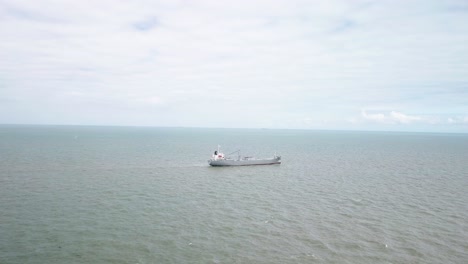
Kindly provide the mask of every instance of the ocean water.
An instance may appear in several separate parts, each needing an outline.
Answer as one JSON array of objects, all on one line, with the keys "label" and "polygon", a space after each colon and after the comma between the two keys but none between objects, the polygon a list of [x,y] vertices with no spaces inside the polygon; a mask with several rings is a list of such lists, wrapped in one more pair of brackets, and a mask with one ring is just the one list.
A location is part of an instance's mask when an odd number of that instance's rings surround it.
[{"label": "ocean water", "polygon": [[[237,129],[212,129],[54,126],[4,126],[0,127],[0,263],[332,263],[468,263],[468,134],[448,134]],[[212,168],[206,162],[219,143],[225,153],[241,149],[244,155],[263,156],[282,155],[282,165]]]}]

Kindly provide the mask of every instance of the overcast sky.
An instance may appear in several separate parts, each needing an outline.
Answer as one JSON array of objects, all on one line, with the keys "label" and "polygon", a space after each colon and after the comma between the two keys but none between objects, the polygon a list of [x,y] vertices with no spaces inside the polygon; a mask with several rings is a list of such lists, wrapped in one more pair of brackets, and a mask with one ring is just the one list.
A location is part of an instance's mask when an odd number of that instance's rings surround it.
[{"label": "overcast sky", "polygon": [[0,0],[0,124],[54,124],[276,128],[468,132],[468,0],[379,1],[344,0],[340,1],[252,1],[132,1]]}]

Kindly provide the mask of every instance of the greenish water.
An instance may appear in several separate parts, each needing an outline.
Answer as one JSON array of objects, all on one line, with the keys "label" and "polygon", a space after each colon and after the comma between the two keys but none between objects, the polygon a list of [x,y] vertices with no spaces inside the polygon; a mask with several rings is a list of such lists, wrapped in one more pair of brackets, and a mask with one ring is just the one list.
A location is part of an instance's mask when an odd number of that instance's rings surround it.
[{"label": "greenish water", "polygon": [[[28,126],[5,126],[0,127],[0,263],[467,263],[468,253],[468,134],[453,134],[350,132],[278,130],[139,128],[130,127]],[[207,161],[219,143],[227,154],[241,148],[244,155],[271,156],[276,151],[283,159],[282,165],[217,168],[208,167]]]}]

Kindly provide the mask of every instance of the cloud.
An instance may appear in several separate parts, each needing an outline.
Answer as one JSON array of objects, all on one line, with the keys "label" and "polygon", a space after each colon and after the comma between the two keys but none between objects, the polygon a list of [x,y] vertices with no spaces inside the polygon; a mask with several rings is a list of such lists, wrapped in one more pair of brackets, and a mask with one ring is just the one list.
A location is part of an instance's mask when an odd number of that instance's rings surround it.
[{"label": "cloud", "polygon": [[447,118],[447,123],[453,125],[468,125],[468,116],[462,117],[463,116],[458,116],[456,117],[451,117]]},{"label": "cloud", "polygon": [[370,113],[365,110],[361,110],[361,114],[360,118],[355,117],[348,119],[348,122],[354,124],[359,124],[364,122],[368,122],[372,123],[390,125],[404,125],[409,126],[415,124],[422,124],[439,126],[440,125],[468,125],[468,116],[453,116],[445,117],[441,115],[426,115],[424,116],[410,115],[395,111],[381,112],[374,112]]},{"label": "cloud", "polygon": [[[387,111],[361,111],[361,115],[350,118],[356,126],[365,127],[367,123],[384,124],[403,124],[407,127],[431,122],[435,125],[448,124],[448,116],[459,124],[468,111],[468,81],[466,76],[468,56],[468,18],[460,1],[410,1],[305,1],[261,0],[231,4],[218,1],[198,1],[190,3],[183,1],[51,1],[5,0],[0,2],[1,25],[0,30],[0,98],[15,98],[11,104],[0,104],[0,113],[0,122],[20,122],[68,123],[70,118],[75,123],[85,123],[91,118],[79,110],[90,104],[105,117],[123,109],[132,110],[114,121],[120,124],[134,124],[137,116],[150,116],[143,125],[175,125],[192,124],[198,126],[264,127],[266,123],[277,128],[309,128],[321,124],[323,128],[334,127],[345,129],[350,126],[345,120],[358,109],[383,109]],[[72,104],[69,117],[52,112]],[[236,118],[226,120],[223,115],[228,111],[236,112]],[[92,121],[98,123],[100,117],[93,114]],[[211,109],[223,109],[214,113]]]},{"label": "cloud", "polygon": [[424,118],[419,116],[409,115],[399,112],[395,111],[391,111],[388,113],[369,113],[365,110],[361,110],[361,115],[363,119],[368,121],[387,124],[410,124],[416,122],[427,122],[428,120]]},{"label": "cloud", "polygon": [[133,100],[137,103],[144,103],[152,105],[160,105],[164,103],[163,99],[157,96],[150,96],[152,97],[136,98]]},{"label": "cloud", "polygon": [[423,120],[423,118],[418,116],[414,116],[406,115],[402,113],[394,111],[391,111],[390,114],[390,118],[398,123],[407,124]]},{"label": "cloud", "polygon": [[386,114],[378,113],[373,114],[369,114],[364,110],[362,110],[361,113],[362,117],[366,120],[382,123],[385,123],[389,121],[389,118],[384,115]]}]

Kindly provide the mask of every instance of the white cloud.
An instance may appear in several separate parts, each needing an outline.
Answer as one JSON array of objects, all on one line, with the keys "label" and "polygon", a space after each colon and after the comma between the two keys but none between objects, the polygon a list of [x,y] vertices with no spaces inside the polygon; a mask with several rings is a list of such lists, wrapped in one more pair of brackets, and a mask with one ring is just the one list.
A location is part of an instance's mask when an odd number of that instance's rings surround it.
[{"label": "white cloud", "polygon": [[389,120],[389,118],[384,115],[386,114],[378,113],[372,114],[368,114],[365,110],[361,110],[361,113],[362,117],[366,120],[373,121],[381,123],[387,123]]},{"label": "white cloud", "polygon": [[399,123],[408,124],[414,122],[423,120],[424,119],[418,116],[412,116],[404,114],[399,112],[393,111],[391,111],[390,114],[390,118],[396,122]]},{"label": "white cloud", "polygon": [[354,118],[348,119],[348,122],[354,124],[361,124],[367,122],[380,124],[393,125],[405,125],[407,126],[416,124],[423,125],[439,126],[448,125],[464,125],[468,124],[468,117],[453,116],[447,117],[432,115],[419,116],[415,115],[410,115],[395,111],[379,112],[372,111],[372,114],[365,110],[361,110],[361,114],[360,118]]},{"label": "white cloud", "polygon": [[453,125],[468,125],[468,116],[463,117],[459,116],[455,117],[451,117],[447,118],[447,123]]},{"label": "white cloud", "polygon": [[416,122],[424,122],[428,121],[424,118],[419,116],[409,115],[399,112],[395,111],[391,111],[387,114],[383,113],[374,113],[370,114],[365,110],[361,110],[361,115],[364,120],[381,123],[390,124],[408,124]]}]

